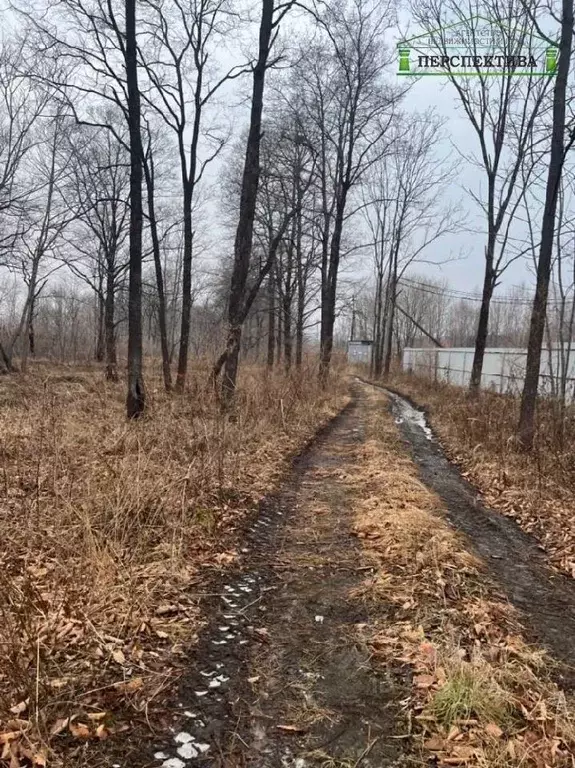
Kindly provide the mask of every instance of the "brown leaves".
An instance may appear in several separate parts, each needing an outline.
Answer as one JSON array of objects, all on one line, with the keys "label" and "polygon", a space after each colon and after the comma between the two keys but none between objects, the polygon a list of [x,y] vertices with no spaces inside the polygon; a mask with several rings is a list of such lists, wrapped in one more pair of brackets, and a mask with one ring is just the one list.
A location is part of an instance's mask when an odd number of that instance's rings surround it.
[{"label": "brown leaves", "polygon": [[25,726],[22,730],[8,731],[0,734],[0,760],[4,761],[10,768],[20,768],[23,763],[34,768],[44,768],[47,764],[47,753],[44,748],[38,749],[31,748],[26,737],[29,724],[25,721],[20,721]]},{"label": "brown leaves", "polygon": [[[572,768],[571,756],[575,754],[574,703],[545,678],[545,655],[524,642],[516,613],[486,578],[481,564],[463,548],[465,544],[447,528],[441,503],[419,482],[414,465],[397,439],[396,427],[382,406],[373,425],[368,424],[360,462],[352,476],[357,531],[362,533],[365,562],[376,565],[376,576],[366,579],[355,595],[367,604],[382,600],[394,606],[392,617],[356,626],[362,640],[370,645],[373,660],[386,665],[408,665],[413,672],[411,694],[406,701],[415,738],[434,765],[482,768],[499,765],[514,768]],[[391,468],[380,475],[381,467]]]}]

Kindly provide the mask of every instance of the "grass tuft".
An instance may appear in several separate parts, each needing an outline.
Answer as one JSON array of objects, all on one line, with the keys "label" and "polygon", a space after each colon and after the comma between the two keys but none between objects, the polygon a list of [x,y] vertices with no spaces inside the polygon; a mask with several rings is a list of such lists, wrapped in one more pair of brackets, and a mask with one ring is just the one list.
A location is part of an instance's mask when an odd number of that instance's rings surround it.
[{"label": "grass tuft", "polygon": [[459,660],[445,667],[446,680],[434,694],[428,710],[440,724],[449,727],[458,722],[476,719],[483,724],[494,723],[503,727],[509,722],[512,712],[509,695],[493,680],[493,670],[484,664]]}]

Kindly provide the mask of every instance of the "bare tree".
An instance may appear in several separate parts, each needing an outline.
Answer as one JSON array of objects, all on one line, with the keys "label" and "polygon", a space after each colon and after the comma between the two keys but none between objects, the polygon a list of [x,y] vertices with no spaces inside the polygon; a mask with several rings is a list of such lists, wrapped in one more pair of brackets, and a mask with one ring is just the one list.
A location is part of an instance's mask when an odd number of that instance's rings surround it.
[{"label": "bare tree", "polygon": [[[106,378],[113,381],[118,379],[116,341],[116,297],[123,277],[128,268],[127,256],[124,247],[128,232],[129,204],[129,161],[124,142],[119,142],[111,132],[105,129],[80,127],[70,133],[71,155],[71,171],[67,186],[68,206],[76,215],[69,240],[70,252],[66,258],[69,268],[92,288],[97,298],[101,313],[101,341],[98,335],[98,348],[105,350]],[[108,120],[117,124],[117,119],[109,115]],[[121,125],[115,129],[122,135]]]},{"label": "bare tree", "polygon": [[[526,160],[533,137],[534,122],[541,109],[549,82],[549,78],[513,77],[514,68],[509,66],[503,77],[492,77],[477,67],[473,77],[462,77],[448,69],[446,74],[473,129],[479,145],[479,157],[471,161],[486,175],[487,189],[484,199],[472,191],[472,197],[484,213],[486,225],[485,266],[482,300],[479,313],[475,343],[475,350],[469,390],[475,394],[480,388],[484,354],[487,341],[491,300],[499,279],[511,262],[523,255],[522,251],[510,247],[513,222],[525,190],[521,180],[521,170]],[[488,17],[500,38],[499,47],[505,56],[514,57],[529,47],[533,37],[533,30],[526,19],[522,0],[501,3],[497,0],[469,0],[463,4],[457,0],[432,0],[422,5],[413,6],[415,16],[424,27],[440,55],[449,55],[448,41],[454,24],[470,43],[472,56],[482,53],[480,29]]]},{"label": "bare tree", "polygon": [[[192,299],[192,265],[194,230],[192,219],[196,188],[208,166],[219,153],[227,137],[220,132],[204,126],[206,109],[224,84],[245,72],[243,65],[236,66],[221,75],[208,66],[213,53],[224,38],[232,23],[237,24],[237,15],[233,13],[228,0],[171,0],[164,4],[149,3],[145,28],[146,34],[141,49],[142,62],[154,90],[144,98],[149,107],[156,112],[176,136],[182,192],[183,242],[183,260],[181,325],[176,383],[176,390],[183,391],[187,371]],[[199,155],[202,136],[207,144],[202,160]]]},{"label": "bare tree", "polygon": [[390,145],[390,156],[383,157],[370,169],[363,192],[363,213],[371,233],[376,282],[375,289],[373,375],[389,374],[391,362],[399,282],[411,265],[426,259],[436,263],[446,260],[438,255],[429,258],[428,249],[447,234],[455,231],[462,225],[456,206],[443,204],[442,193],[447,182],[451,181],[453,166],[436,152],[441,136],[441,122],[431,111],[411,118],[408,124],[394,130],[394,140]]},{"label": "bare tree", "polygon": [[322,37],[317,43],[306,46],[298,65],[302,112],[311,129],[311,139],[318,151],[318,183],[321,206],[321,294],[320,377],[324,384],[328,376],[333,346],[338,276],[341,256],[344,225],[349,215],[348,206],[352,191],[361,181],[367,169],[386,149],[386,136],[402,91],[385,83],[383,76],[387,61],[383,35],[391,20],[390,8],[367,0],[333,3],[316,17]]},{"label": "bare tree", "polygon": [[[252,254],[254,223],[260,174],[260,157],[261,129],[265,80],[267,69],[275,63],[269,59],[279,24],[292,5],[291,1],[280,6],[275,14],[274,0],[262,0],[259,36],[259,50],[257,60],[254,65],[249,129],[242,178],[238,222],[234,246],[234,261],[231,276],[230,292],[227,312],[228,330],[222,386],[223,401],[226,406],[230,404],[236,386],[243,321],[247,315],[249,296],[246,292]],[[273,257],[265,262],[267,269],[262,270],[260,284],[272,267]]]},{"label": "bare tree", "polygon": [[541,362],[541,352],[543,343],[552,260],[557,204],[562,173],[566,153],[575,139],[575,130],[566,138],[565,134],[566,122],[566,98],[573,39],[573,29],[574,17],[573,0],[562,0],[560,23],[561,33],[559,45],[559,57],[553,92],[552,130],[551,135],[549,161],[537,269],[536,289],[531,318],[526,365],[526,372],[522,396],[518,433],[522,445],[528,450],[532,448],[535,432],[535,413]]}]

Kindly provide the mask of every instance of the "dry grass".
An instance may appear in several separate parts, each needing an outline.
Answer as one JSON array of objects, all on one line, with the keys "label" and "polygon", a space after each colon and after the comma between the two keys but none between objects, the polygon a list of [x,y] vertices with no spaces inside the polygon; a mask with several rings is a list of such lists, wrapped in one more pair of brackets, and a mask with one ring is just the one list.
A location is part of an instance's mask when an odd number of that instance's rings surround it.
[{"label": "dry grass", "polygon": [[572,511],[575,506],[575,455],[571,447],[575,441],[575,410],[568,409],[563,420],[559,419],[556,402],[540,401],[537,417],[537,432],[533,453],[525,453],[518,449],[515,433],[519,412],[518,398],[483,391],[477,399],[470,399],[464,389],[397,373],[389,383],[410,396],[428,410],[432,424],[449,454],[483,493],[489,505],[516,519],[526,531],[534,534],[549,555],[554,564],[569,574],[575,577],[575,528]]},{"label": "dry grass", "polygon": [[234,529],[265,494],[275,487],[291,457],[346,400],[342,384],[322,393],[311,369],[291,377],[246,367],[243,371],[234,418],[222,417],[207,382],[207,368],[196,369],[186,396],[167,398],[156,379],[151,381],[149,415],[139,423],[126,423],[124,416],[124,385],[104,383],[100,372],[39,366],[29,376],[0,379],[0,519],[3,536],[0,557],[0,762],[10,766],[58,764],[58,754],[72,742],[106,738],[149,719],[173,686],[201,622],[198,606],[205,566],[219,568],[235,559]]},{"label": "dry grass", "polygon": [[387,606],[384,617],[361,628],[362,637],[382,665],[405,664],[413,673],[413,693],[409,703],[415,740],[419,745],[421,763],[427,764],[431,754],[439,766],[464,765],[488,768],[571,767],[575,748],[575,704],[548,677],[553,665],[542,650],[526,645],[514,609],[500,597],[482,569],[481,563],[466,551],[463,540],[446,524],[440,500],[419,481],[416,469],[399,438],[395,424],[385,408],[385,395],[372,391],[371,423],[355,467],[350,468],[347,481],[355,491],[356,533],[363,543],[365,560],[375,566],[375,575],[364,583],[356,595],[374,607]]}]

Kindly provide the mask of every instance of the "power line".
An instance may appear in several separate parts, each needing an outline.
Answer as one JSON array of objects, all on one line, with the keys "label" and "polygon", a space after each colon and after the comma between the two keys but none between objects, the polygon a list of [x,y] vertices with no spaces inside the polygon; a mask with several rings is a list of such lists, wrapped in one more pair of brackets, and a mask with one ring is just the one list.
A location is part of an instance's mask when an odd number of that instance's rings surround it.
[{"label": "power line", "polygon": [[[403,284],[407,287],[414,288],[419,291],[433,295],[448,298],[464,301],[476,302],[481,303],[483,299],[481,295],[476,293],[475,294],[450,288],[442,288],[424,283],[410,278],[401,277],[398,282],[399,286]],[[533,302],[533,296],[527,298],[513,297],[493,297],[490,304],[497,304],[515,306],[531,306]],[[548,301],[548,306],[561,306],[561,300],[551,300]]]}]

